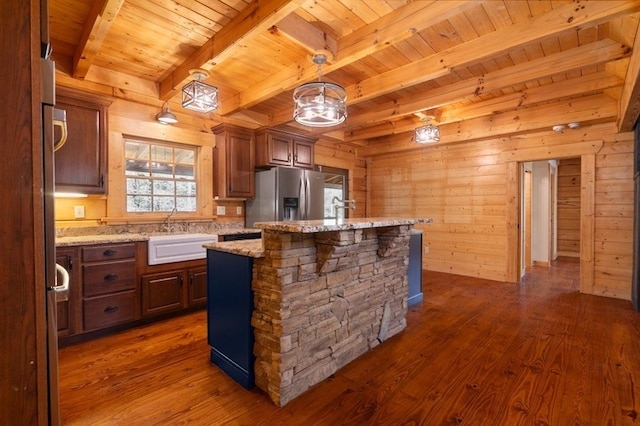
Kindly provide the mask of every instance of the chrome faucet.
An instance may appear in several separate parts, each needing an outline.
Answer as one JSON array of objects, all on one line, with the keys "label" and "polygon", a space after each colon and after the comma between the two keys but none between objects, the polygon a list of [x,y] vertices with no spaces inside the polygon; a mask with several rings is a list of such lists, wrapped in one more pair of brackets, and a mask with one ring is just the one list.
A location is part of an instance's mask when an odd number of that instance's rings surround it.
[{"label": "chrome faucet", "polygon": [[338,210],[341,209],[350,209],[355,210],[356,208],[356,200],[343,200],[339,199],[336,195],[332,199],[332,203],[334,206],[334,215],[337,220],[338,216]]},{"label": "chrome faucet", "polygon": [[173,228],[171,221],[171,216],[175,213],[177,213],[177,210],[175,206],[174,206],[167,216],[165,223],[163,226],[164,230],[168,232],[172,232]]}]

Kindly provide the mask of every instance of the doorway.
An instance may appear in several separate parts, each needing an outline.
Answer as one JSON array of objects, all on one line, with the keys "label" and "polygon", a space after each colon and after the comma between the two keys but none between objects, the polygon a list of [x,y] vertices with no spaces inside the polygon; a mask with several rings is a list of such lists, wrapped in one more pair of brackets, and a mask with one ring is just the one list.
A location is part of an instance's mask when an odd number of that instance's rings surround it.
[{"label": "doorway", "polygon": [[581,157],[520,162],[520,175],[520,192],[519,208],[520,212],[519,253],[519,278],[524,277],[528,268],[535,266],[548,266],[560,256],[580,258],[580,229]]}]

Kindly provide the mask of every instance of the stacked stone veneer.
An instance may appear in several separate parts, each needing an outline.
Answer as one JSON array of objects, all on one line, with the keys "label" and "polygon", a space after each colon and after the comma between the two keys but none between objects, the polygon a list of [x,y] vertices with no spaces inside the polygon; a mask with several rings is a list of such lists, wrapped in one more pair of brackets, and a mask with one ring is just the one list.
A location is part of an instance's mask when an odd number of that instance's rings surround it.
[{"label": "stacked stone veneer", "polygon": [[264,258],[255,259],[253,272],[254,310],[252,320],[255,338],[255,382],[278,406],[283,406],[312,386],[327,378],[348,363],[406,327],[408,287],[407,268],[408,264],[410,225],[395,226],[303,234],[263,230]]}]

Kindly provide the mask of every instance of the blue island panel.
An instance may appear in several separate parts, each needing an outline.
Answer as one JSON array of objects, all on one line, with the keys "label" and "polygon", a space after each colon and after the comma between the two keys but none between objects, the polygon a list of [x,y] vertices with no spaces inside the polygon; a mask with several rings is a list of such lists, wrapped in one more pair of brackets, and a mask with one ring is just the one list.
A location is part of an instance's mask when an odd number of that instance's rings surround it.
[{"label": "blue island panel", "polygon": [[251,321],[253,306],[253,294],[251,285],[252,277],[253,258],[214,250],[207,249],[207,305],[208,343],[211,347],[210,360],[228,375],[244,387],[250,390],[254,385],[254,367],[255,357],[253,353],[254,337]]}]

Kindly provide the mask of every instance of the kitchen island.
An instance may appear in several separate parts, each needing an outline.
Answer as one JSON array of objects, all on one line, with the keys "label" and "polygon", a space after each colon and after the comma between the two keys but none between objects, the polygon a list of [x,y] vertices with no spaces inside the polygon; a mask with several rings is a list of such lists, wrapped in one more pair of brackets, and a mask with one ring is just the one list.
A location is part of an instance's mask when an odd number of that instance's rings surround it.
[{"label": "kitchen island", "polygon": [[[251,266],[250,281],[243,286],[251,289],[250,330],[241,330],[251,338],[254,359],[249,359],[248,376],[279,406],[283,406],[306,390],[330,376],[342,367],[404,329],[406,325],[408,286],[407,270],[411,229],[416,223],[429,223],[429,219],[369,218],[321,221],[259,222],[253,226],[262,230],[262,240],[247,242],[211,243],[203,245],[208,249],[208,262],[212,264],[218,253],[246,257]],[[218,277],[223,265],[218,269],[208,268],[210,300],[215,300],[216,285],[224,285]],[[218,311],[210,312],[210,323],[218,321],[225,322],[225,318],[215,318]],[[215,338],[209,342],[215,349]]]}]

